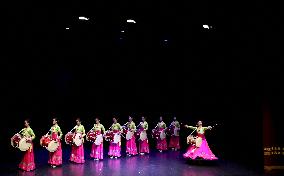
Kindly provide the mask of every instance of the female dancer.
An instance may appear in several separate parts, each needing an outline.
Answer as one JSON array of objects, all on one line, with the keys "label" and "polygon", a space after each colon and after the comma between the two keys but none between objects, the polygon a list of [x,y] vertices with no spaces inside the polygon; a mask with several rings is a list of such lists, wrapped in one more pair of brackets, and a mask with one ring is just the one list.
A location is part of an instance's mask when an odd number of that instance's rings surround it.
[{"label": "female dancer", "polygon": [[60,144],[55,152],[49,152],[49,158],[48,162],[54,169],[57,166],[62,165],[62,150],[61,143],[60,141],[63,135],[61,130],[59,126],[58,125],[58,120],[57,118],[53,118],[53,125],[50,130],[51,134],[51,139],[56,141]]},{"label": "female dancer", "polygon": [[174,117],[173,122],[172,121],[171,125],[174,129],[174,134],[172,134],[172,136],[170,138],[169,148],[173,148],[171,149],[177,151],[179,148],[180,150],[179,134],[180,127],[180,123],[177,121],[176,117]]},{"label": "female dancer", "polygon": [[131,116],[129,116],[129,122],[127,124],[128,131],[129,129],[131,133],[132,132],[133,134],[131,138],[132,139],[127,140],[126,143],[126,152],[128,156],[136,155],[138,154],[137,151],[137,147],[136,145],[134,132],[136,131],[136,127]]},{"label": "female dancer", "polygon": [[202,139],[200,147],[198,147],[195,145],[190,145],[187,151],[183,156],[185,157],[183,158],[188,158],[195,159],[198,157],[207,160],[214,160],[218,159],[212,152],[209,147],[205,137],[205,131],[208,130],[212,129],[212,127],[211,126],[205,127],[202,126],[202,121],[198,121],[197,126],[198,127],[196,127],[185,125],[186,128],[190,128],[191,129],[196,130],[197,134],[197,137],[199,137]]},{"label": "female dancer", "polygon": [[24,121],[25,128],[23,128],[20,132],[21,135],[27,139],[27,142],[31,143],[31,147],[26,151],[25,152],[22,160],[19,165],[19,168],[25,171],[30,171],[35,169],[34,154],[33,149],[33,145],[32,140],[36,139],[35,138],[35,135],[33,131],[30,127],[30,122],[28,119]]},{"label": "female dancer", "polygon": [[[92,156],[90,157],[95,159],[93,160],[97,160],[101,159],[102,161],[103,157],[103,141],[100,145],[96,145],[95,143],[92,144],[92,148],[90,156]],[[101,122],[100,121],[99,118],[96,118],[95,121],[97,123],[95,123],[93,128],[90,130],[93,130],[100,135],[105,133],[105,129],[103,125],[99,123]]]},{"label": "female dancer", "polygon": [[[115,159],[116,159],[121,156],[121,142],[115,143],[112,142],[114,141],[110,141],[109,150],[108,154],[112,160],[113,157],[115,157]],[[112,130],[114,134],[119,134],[122,129],[121,125],[118,122],[117,124],[117,120],[114,116],[113,119],[113,123],[111,127],[111,131]]]},{"label": "female dancer", "polygon": [[[165,150],[167,150],[167,142],[165,137],[164,139],[158,138],[157,140],[157,144],[156,148],[161,152]],[[160,133],[164,132],[165,128],[166,130],[166,125],[163,121],[163,117],[161,115],[160,117],[160,122],[158,122],[157,126]]]},{"label": "female dancer", "polygon": [[147,132],[146,132],[148,129],[148,122],[147,124],[146,120],[144,116],[142,116],[142,122],[139,123],[141,124],[140,127],[141,133],[145,133],[144,134],[146,137],[147,138],[143,140],[139,139],[139,151],[140,155],[144,155],[145,153],[149,153],[149,145],[147,137]]},{"label": "female dancer", "polygon": [[85,162],[84,157],[84,148],[83,146],[85,133],[85,129],[84,127],[81,123],[80,117],[76,119],[76,123],[77,125],[75,127],[75,136],[77,133],[81,133],[82,140],[82,144],[79,146],[74,145],[73,143],[72,148],[70,159],[70,161],[77,163],[83,163]]}]

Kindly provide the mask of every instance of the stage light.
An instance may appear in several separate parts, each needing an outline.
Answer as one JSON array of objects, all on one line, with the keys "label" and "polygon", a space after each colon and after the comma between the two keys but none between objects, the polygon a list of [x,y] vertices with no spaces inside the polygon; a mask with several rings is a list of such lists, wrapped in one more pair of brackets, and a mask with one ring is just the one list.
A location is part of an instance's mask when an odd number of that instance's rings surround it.
[{"label": "stage light", "polygon": [[121,32],[123,33],[126,32],[122,30]]},{"label": "stage light", "polygon": [[167,42],[169,40],[166,39],[163,41]]},{"label": "stage light", "polygon": [[89,18],[82,16],[81,17],[80,15],[79,20],[87,20],[85,21],[89,20]]},{"label": "stage light", "polygon": [[203,25],[203,28],[206,29],[211,29],[213,27],[208,25]]},{"label": "stage light", "polygon": [[67,27],[66,26],[66,30],[69,30],[71,28]]},{"label": "stage light", "polygon": [[127,22],[130,23],[136,23],[136,21],[132,19],[128,19]]}]

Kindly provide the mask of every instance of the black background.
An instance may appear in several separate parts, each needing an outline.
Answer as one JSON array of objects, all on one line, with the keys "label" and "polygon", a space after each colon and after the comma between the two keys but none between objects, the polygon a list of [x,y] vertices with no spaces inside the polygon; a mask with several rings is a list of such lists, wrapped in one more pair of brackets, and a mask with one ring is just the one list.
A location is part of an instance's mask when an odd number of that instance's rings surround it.
[{"label": "black background", "polygon": [[[262,168],[262,104],[264,99],[276,104],[281,91],[281,65],[271,60],[265,60],[258,49],[262,47],[259,11],[262,3],[245,3],[240,1],[236,4],[223,1],[178,1],[141,1],[93,1],[67,2],[63,1],[47,4],[21,2],[11,8],[7,34],[7,53],[2,62],[2,100],[5,105],[3,112],[3,125],[1,129],[1,151],[9,156],[8,160],[17,161],[15,150],[10,145],[10,137],[22,128],[24,119],[29,117],[32,121],[31,125],[37,136],[35,143],[38,148],[41,135],[45,134],[51,125],[51,115],[53,111],[60,119],[60,126],[65,134],[75,125],[74,120],[77,116],[81,117],[87,130],[91,128],[97,115],[101,117],[103,125],[110,127],[112,114],[118,114],[121,125],[125,123],[128,115],[133,115],[137,124],[142,113],[147,116],[150,127],[154,127],[160,115],[165,116],[165,122],[169,125],[174,114],[182,123],[195,124],[197,120],[203,120],[205,125],[219,124],[215,130],[207,133],[209,144],[214,152],[219,158],[238,161],[257,168]],[[185,130],[182,132],[183,149],[185,149],[185,137],[191,131]],[[77,16],[88,16],[90,21],[79,21]],[[204,23],[214,26],[209,30],[201,28]],[[130,18],[136,20],[136,24],[125,23]]]}]

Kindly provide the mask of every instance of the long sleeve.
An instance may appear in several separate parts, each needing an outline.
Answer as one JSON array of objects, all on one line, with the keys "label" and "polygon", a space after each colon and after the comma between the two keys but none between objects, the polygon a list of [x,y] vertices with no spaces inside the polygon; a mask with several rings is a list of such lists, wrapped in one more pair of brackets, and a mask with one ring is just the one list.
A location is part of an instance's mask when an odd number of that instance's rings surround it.
[{"label": "long sleeve", "polygon": [[178,122],[177,121],[175,125],[176,127],[176,128],[180,129],[180,123]]},{"label": "long sleeve", "polygon": [[35,138],[35,135],[32,129],[30,128],[29,127],[29,132],[28,130],[30,137],[31,135],[32,140],[36,139]]},{"label": "long sleeve", "polygon": [[197,127],[189,126],[187,126],[187,128],[195,130],[196,128],[197,130]]},{"label": "long sleeve", "polygon": [[118,122],[118,125],[117,125],[120,131],[121,129],[122,131],[122,128],[120,124]]},{"label": "long sleeve", "polygon": [[144,122],[144,127],[143,127],[145,131],[148,130],[148,123],[146,122]]},{"label": "long sleeve", "polygon": [[82,126],[82,133],[83,133],[82,137],[83,137],[87,134],[85,134],[85,129],[83,125]]},{"label": "long sleeve", "polygon": [[136,126],[134,122],[132,122],[129,127],[131,130],[136,130]]},{"label": "long sleeve", "polygon": [[57,131],[59,135],[58,135],[60,139],[62,138],[63,134],[60,127],[58,125],[57,127]]}]

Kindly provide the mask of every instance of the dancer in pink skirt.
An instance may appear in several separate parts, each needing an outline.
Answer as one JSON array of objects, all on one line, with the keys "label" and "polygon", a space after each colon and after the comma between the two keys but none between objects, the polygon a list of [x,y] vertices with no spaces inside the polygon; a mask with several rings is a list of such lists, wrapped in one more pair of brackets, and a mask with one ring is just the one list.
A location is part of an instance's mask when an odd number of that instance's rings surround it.
[{"label": "dancer in pink skirt", "polygon": [[70,162],[71,160],[72,162],[80,164],[85,163],[84,154],[84,148],[83,146],[85,134],[85,129],[83,125],[82,126],[80,118],[77,118],[76,121],[77,125],[75,127],[75,136],[78,133],[82,134],[81,135],[82,140],[82,144],[80,146],[76,146],[75,144],[72,145],[72,149],[70,158]]},{"label": "dancer in pink skirt", "polygon": [[[114,142],[112,139],[110,142],[108,155],[109,155],[111,159],[114,157],[116,158],[114,159],[116,159],[121,156],[121,139],[118,143],[114,143]],[[120,135],[122,128],[120,124],[118,123],[116,118],[114,116],[113,121],[113,123],[111,127],[112,132],[117,135]]]},{"label": "dancer in pink skirt", "polygon": [[129,122],[127,124],[127,129],[131,132],[128,132],[132,134],[132,137],[128,140],[126,140],[126,152],[128,156],[136,155],[138,154],[137,152],[137,148],[135,138],[134,132],[136,131],[136,127],[131,116],[129,116]]},{"label": "dancer in pink skirt", "polygon": [[33,131],[30,127],[30,122],[28,119],[24,121],[25,127],[20,132],[20,133],[23,137],[27,139],[27,142],[30,142],[31,144],[30,148],[26,151],[25,152],[22,160],[19,165],[19,168],[25,171],[31,171],[35,169],[34,155],[33,148],[32,140],[36,139],[35,138],[35,135]]},{"label": "dancer in pink skirt", "polygon": [[[140,122],[140,131],[141,129],[140,133],[146,137],[142,139],[140,138],[139,141],[139,151],[140,155],[144,155],[145,153],[149,153],[149,145],[147,136],[147,132],[146,132],[148,129],[148,122],[147,124],[146,120],[144,116],[142,116],[142,122]],[[140,134],[139,138],[140,136],[141,136]]]},{"label": "dancer in pink skirt", "polygon": [[[160,138],[157,139],[157,143],[156,148],[161,152],[167,150],[167,144],[166,137],[162,139]],[[160,117],[160,121],[157,125],[158,129],[160,133],[165,133],[166,125],[163,121],[163,117],[161,115]]]},{"label": "dancer in pink skirt", "polygon": [[176,151],[180,149],[180,143],[179,136],[180,124],[177,120],[175,116],[174,119],[172,123],[171,122],[171,126],[174,128],[174,132],[170,138],[169,148],[173,148],[171,149]]},{"label": "dancer in pink skirt", "polygon": [[[205,131],[208,130],[212,129],[212,127],[210,126],[206,127],[202,127],[202,121],[198,121],[197,126],[198,127],[196,127],[185,125],[186,128],[190,128],[191,129],[196,130],[198,139],[201,139],[201,145],[197,146],[197,143],[192,143],[189,147],[187,151],[183,156],[185,157],[183,158],[189,158],[193,159],[193,160],[197,158],[201,158],[205,160],[217,160],[218,158],[214,155],[209,147],[205,137]],[[197,142],[197,139],[196,140]]]},{"label": "dancer in pink skirt", "polygon": [[51,134],[51,139],[56,141],[60,144],[55,152],[49,152],[49,158],[48,162],[54,169],[57,166],[62,165],[62,150],[61,143],[60,141],[63,135],[61,130],[59,126],[58,125],[58,120],[57,118],[53,118],[53,125],[50,130]]},{"label": "dancer in pink skirt", "polygon": [[[102,160],[103,158],[103,143],[102,141],[100,145],[96,145],[95,143],[92,144],[92,148],[90,156],[92,156],[90,157],[95,159],[93,160]],[[94,127],[90,130],[92,130],[98,134],[99,135],[103,135],[105,133],[105,129],[103,125],[101,124],[100,123],[99,117],[95,119],[96,123],[95,122]]]}]

